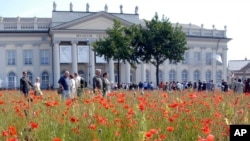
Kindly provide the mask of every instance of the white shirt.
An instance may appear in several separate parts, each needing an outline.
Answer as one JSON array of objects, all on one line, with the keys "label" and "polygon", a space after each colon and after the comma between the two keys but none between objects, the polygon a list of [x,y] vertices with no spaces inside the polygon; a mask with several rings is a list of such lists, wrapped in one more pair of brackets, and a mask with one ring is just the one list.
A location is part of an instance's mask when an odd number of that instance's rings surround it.
[{"label": "white shirt", "polygon": [[82,77],[78,76],[74,78],[75,82],[75,84],[76,88],[80,87],[80,82],[81,78]]},{"label": "white shirt", "polygon": [[76,88],[76,84],[74,79],[70,79],[70,87],[71,89],[75,89]]},{"label": "white shirt", "polygon": [[42,90],[40,88],[40,82],[35,82],[34,85],[36,91]]}]

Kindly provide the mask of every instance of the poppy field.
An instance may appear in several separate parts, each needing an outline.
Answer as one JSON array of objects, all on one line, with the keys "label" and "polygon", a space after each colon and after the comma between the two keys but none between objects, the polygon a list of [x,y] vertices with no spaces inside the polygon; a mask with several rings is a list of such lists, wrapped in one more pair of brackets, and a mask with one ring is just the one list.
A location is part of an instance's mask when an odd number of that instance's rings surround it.
[{"label": "poppy field", "polygon": [[43,91],[44,96],[36,96],[31,92],[32,101],[28,102],[19,91],[11,90],[0,91],[0,129],[1,133],[0,140],[3,141],[229,141],[229,124],[250,124],[250,96],[245,94],[235,94],[230,91],[226,93],[220,91],[210,92],[199,92],[188,90],[181,92],[177,91],[169,93],[165,91],[158,90],[150,91],[140,91],[136,90],[132,91],[123,90],[119,91],[114,91],[103,98],[100,94],[93,94],[91,90],[85,90],[81,97],[67,100],[61,100],[61,95],[58,95],[56,91]]}]

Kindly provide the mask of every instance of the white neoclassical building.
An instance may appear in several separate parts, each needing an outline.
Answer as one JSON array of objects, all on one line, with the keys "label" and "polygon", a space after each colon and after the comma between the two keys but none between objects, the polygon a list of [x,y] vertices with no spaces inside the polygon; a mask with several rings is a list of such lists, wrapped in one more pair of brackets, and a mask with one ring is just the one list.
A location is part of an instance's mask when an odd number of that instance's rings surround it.
[{"label": "white neoclassical building", "polygon": [[[101,57],[97,57],[91,49],[91,43],[105,36],[105,30],[113,25],[113,19],[119,19],[124,26],[129,26],[133,24],[143,24],[143,20],[139,20],[138,7],[135,7],[135,12],[131,14],[124,13],[120,5],[120,12],[114,13],[109,13],[107,5],[104,6],[104,11],[96,12],[89,11],[89,5],[82,11],[74,11],[71,3],[68,11],[57,11],[55,2],[53,5],[52,17],[46,18],[33,17],[29,18],[15,17],[0,17],[0,87],[13,88],[19,86],[19,80],[22,76],[23,70],[28,71],[28,76],[33,83],[36,77],[40,77],[43,89],[50,85],[57,86],[58,79],[65,70],[69,70],[72,73],[77,72],[88,80],[91,85],[94,74],[94,69],[99,68],[104,72],[109,72],[111,81],[117,82],[117,65],[113,60],[108,63]],[[183,62],[177,63],[166,61],[160,67],[159,79],[164,82],[175,81],[184,81],[213,80],[218,83],[227,78],[227,44],[231,39],[226,37],[226,27],[222,30],[218,30],[213,25],[212,29],[204,29],[203,25],[199,26],[190,24],[181,24],[186,35],[187,39],[187,45],[190,49],[186,51]],[[138,64],[136,69],[132,68],[128,63],[125,64],[121,63],[120,80],[126,83],[143,81],[149,81],[156,82],[155,67],[150,64]]]}]

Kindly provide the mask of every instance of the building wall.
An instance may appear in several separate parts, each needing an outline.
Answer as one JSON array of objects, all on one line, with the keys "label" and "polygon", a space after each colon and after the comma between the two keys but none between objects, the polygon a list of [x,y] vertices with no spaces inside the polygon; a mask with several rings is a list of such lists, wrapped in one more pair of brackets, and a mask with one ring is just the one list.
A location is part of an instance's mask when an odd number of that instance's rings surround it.
[{"label": "building wall", "polygon": [[[55,56],[58,54],[57,49],[60,51],[60,42],[68,42],[72,48],[72,61],[76,52],[73,53],[74,44],[76,47],[79,42],[90,42],[89,46],[91,47],[91,43],[105,36],[105,29],[112,26],[113,23],[112,16],[116,16],[122,19],[122,21],[127,27],[129,22],[138,24],[140,20],[138,15],[134,15],[109,14],[101,12],[93,13],[54,12],[52,18],[42,19],[34,19],[34,27],[32,26],[24,31],[22,29],[26,23],[18,21],[18,18],[13,18],[17,26],[11,27],[13,23],[5,22],[4,17],[0,23],[0,55],[3,59],[0,59],[0,79],[5,81],[10,72],[14,72],[18,80],[22,77],[22,71],[27,70],[33,74],[33,82],[37,76],[42,77],[42,72],[48,72],[49,76],[49,83],[53,83],[53,85],[57,85],[57,79],[65,69],[73,73],[74,67],[74,63],[65,63],[55,62],[54,59],[61,56]],[[220,81],[217,76],[217,72],[221,71],[222,75],[220,79],[226,80],[227,76],[227,44],[230,39],[225,36],[226,30],[206,29],[191,24],[187,25],[183,24],[183,30],[187,36],[187,47],[190,49],[186,51],[188,55],[187,64],[183,64],[182,62],[171,64],[168,59],[160,66],[161,78],[159,79],[165,82],[170,82],[170,72],[175,71],[175,81],[183,82],[182,73],[185,69],[187,72],[187,80],[194,82],[194,72],[199,71],[200,73],[199,80],[203,81],[206,80],[206,72],[211,71],[211,79],[219,83]],[[132,68],[128,63],[121,63],[120,72],[121,82],[129,83],[133,81],[137,83],[140,81],[152,81],[155,85],[156,81],[156,68],[151,64],[138,64],[136,69]],[[79,71],[83,71],[87,80],[91,83],[94,73],[94,69],[99,68],[104,72],[110,72],[113,77],[117,69],[113,66],[117,65],[111,65],[106,62],[94,62],[93,52],[89,51],[89,58],[91,58],[88,63],[77,63],[76,69]],[[7,54],[8,50],[12,50],[16,51],[16,64],[12,66],[7,65]],[[49,64],[45,65],[40,64],[41,55],[40,51],[45,49],[49,50]],[[32,50],[32,65],[24,65],[24,50]],[[212,53],[212,61],[210,65],[206,65],[206,53]],[[217,54],[221,54],[222,64],[217,64],[216,57]],[[194,57],[196,53],[200,53],[200,61],[196,62]],[[59,69],[60,75],[55,76],[56,70]],[[73,17],[66,17],[70,14]],[[93,18],[88,18],[93,14]],[[86,15],[88,19],[83,19]],[[17,82],[17,86],[19,86],[19,80]],[[70,23],[63,24],[68,21]],[[108,70],[112,68],[115,70]],[[9,27],[7,29],[3,27]],[[130,76],[132,76],[132,81]]]}]

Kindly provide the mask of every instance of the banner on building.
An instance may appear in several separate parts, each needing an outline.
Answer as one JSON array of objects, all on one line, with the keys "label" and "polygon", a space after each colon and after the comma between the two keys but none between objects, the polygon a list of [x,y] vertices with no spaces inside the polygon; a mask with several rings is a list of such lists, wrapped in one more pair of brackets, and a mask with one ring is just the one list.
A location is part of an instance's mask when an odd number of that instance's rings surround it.
[{"label": "banner on building", "polygon": [[78,46],[78,63],[89,63],[89,46]]},{"label": "banner on building", "polygon": [[72,57],[71,46],[67,45],[69,46],[64,45],[62,46],[60,46],[60,63],[72,63]]}]

